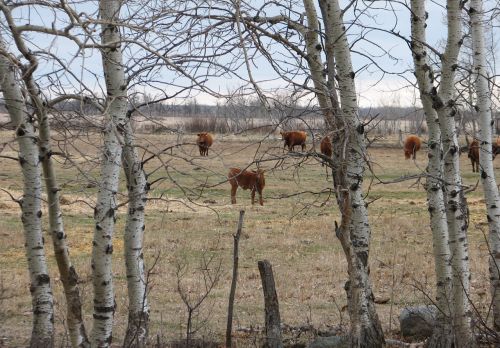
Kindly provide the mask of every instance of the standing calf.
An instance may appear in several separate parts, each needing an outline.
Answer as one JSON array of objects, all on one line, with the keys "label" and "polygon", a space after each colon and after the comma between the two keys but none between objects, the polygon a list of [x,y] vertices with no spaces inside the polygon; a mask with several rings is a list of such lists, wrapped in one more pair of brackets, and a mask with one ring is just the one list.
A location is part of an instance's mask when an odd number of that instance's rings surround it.
[{"label": "standing calf", "polygon": [[259,169],[257,171],[253,170],[250,171],[246,170],[242,170],[238,168],[230,168],[228,175],[229,182],[231,186],[231,203],[234,204],[236,203],[236,193],[238,186],[244,189],[244,190],[251,189],[252,206],[254,203],[256,190],[259,194],[259,201],[260,205],[264,205],[263,204],[262,192],[265,186],[264,171]]},{"label": "standing calf", "polygon": [[307,133],[303,131],[281,131],[280,133],[282,136],[282,140],[284,140],[284,147],[288,147],[289,151],[293,151],[295,146],[301,145],[302,151],[306,150],[305,149],[306,144]]},{"label": "standing calf", "polygon": [[[470,143],[468,153],[468,158],[470,158],[473,172],[479,172],[479,166],[480,162],[479,158],[480,146],[478,140],[474,140]],[[500,139],[496,139],[492,144],[492,160],[494,160],[496,156],[496,155],[500,153]]]},{"label": "standing calf", "polygon": [[197,144],[199,148],[200,156],[208,156],[208,150],[212,144],[213,142],[213,138],[211,134],[206,132],[202,132],[197,134],[198,138],[197,139]]},{"label": "standing calf", "polygon": [[477,140],[473,140],[469,145],[468,158],[470,158],[473,172],[479,172],[479,143]]},{"label": "standing calf", "polygon": [[410,159],[411,156],[415,160],[416,158],[416,152],[420,149],[421,145],[421,141],[419,137],[415,135],[410,135],[405,139],[404,146],[404,154],[406,159]]},{"label": "standing calf", "polygon": [[320,149],[321,153],[330,158],[332,157],[333,150],[332,148],[332,144],[330,138],[327,136],[325,136],[322,140],[320,144]]}]

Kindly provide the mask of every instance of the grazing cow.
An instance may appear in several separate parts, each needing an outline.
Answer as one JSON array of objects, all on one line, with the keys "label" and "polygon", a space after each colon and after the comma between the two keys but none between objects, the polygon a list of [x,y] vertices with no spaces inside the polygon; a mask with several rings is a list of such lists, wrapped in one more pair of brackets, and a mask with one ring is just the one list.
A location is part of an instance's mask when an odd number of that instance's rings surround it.
[{"label": "grazing cow", "polygon": [[256,190],[259,194],[259,201],[260,205],[264,205],[263,204],[262,192],[265,186],[264,171],[259,169],[255,171],[256,170],[242,170],[238,168],[230,168],[228,175],[229,182],[231,185],[231,203],[234,204],[236,203],[236,193],[238,186],[244,189],[244,190],[251,189],[252,206],[254,203]]},{"label": "grazing cow", "polygon": [[211,134],[206,132],[202,132],[197,134],[198,138],[197,139],[197,144],[199,148],[200,156],[208,156],[208,150],[212,144],[213,142],[213,138]]},{"label": "grazing cow", "polygon": [[289,151],[293,151],[295,146],[300,145],[303,152],[305,149],[306,144],[307,133],[303,131],[281,131],[280,133],[282,136],[282,140],[284,140],[284,147],[288,147]]},{"label": "grazing cow", "polygon": [[415,161],[416,157],[416,152],[420,149],[421,145],[421,141],[419,137],[415,135],[410,135],[405,139],[404,146],[404,154],[406,159],[410,159],[411,156]]},{"label": "grazing cow", "polygon": [[320,144],[320,150],[322,154],[330,158],[332,157],[333,150],[332,148],[332,144],[330,138],[327,136],[325,136],[322,140]]},{"label": "grazing cow", "polygon": [[473,140],[469,145],[468,158],[470,158],[473,172],[479,172],[479,143],[477,140]]}]

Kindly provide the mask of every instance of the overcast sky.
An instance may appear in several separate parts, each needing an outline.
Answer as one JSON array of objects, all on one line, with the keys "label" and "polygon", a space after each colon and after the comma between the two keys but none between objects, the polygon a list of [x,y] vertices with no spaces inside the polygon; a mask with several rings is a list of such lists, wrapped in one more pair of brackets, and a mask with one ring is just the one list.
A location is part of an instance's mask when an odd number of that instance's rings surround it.
[{"label": "overcast sky", "polygon": [[[356,25],[349,26],[349,41],[354,42],[352,55],[354,68],[358,73],[356,79],[360,106],[404,105],[413,105],[418,99],[413,88],[408,88],[408,79],[413,81],[411,53],[406,42],[384,31],[394,30],[408,39],[410,30],[410,21],[409,10],[403,5],[396,3],[389,4],[382,1],[369,1],[371,8],[365,12],[365,5],[361,2],[356,7],[351,7],[344,17],[349,25],[356,14]],[[103,81],[100,53],[96,50],[79,51],[69,40],[62,38],[55,39],[45,34],[29,34],[34,49],[45,49],[50,46],[50,52],[67,63],[76,77],[81,78],[89,89],[96,91],[102,90]],[[433,2],[427,1],[429,17],[427,30],[428,42],[436,48],[446,36],[446,28],[444,24],[444,9],[441,5],[444,0]],[[252,67],[253,78],[266,90],[275,89],[286,84],[278,79],[267,61],[258,57]],[[18,12],[17,16],[24,18],[18,23],[26,23],[62,26],[62,20],[49,11]],[[155,76],[161,89],[171,94],[175,93],[179,85],[187,85],[187,81],[165,70]],[[232,91],[243,84],[235,77],[225,76],[221,78],[212,77],[207,80],[207,85],[213,90],[225,93]],[[215,104],[217,99],[202,92],[195,92],[190,95],[196,97],[199,103]],[[53,71],[57,68],[52,59],[41,62],[39,73]],[[78,12],[84,11],[90,14],[96,11],[97,2],[90,2],[84,6],[79,5]],[[54,75],[62,80],[65,86],[74,85],[76,79],[72,79],[70,75],[61,73]],[[133,46],[125,53],[129,58],[141,54],[140,47]],[[246,70],[243,66],[236,71],[239,75],[249,78]],[[46,88],[51,89],[50,80],[45,80]],[[361,32],[367,40],[357,40]],[[149,93],[155,94],[153,89],[143,88]],[[162,84],[161,81],[174,82],[168,85]],[[365,57],[372,55],[374,63]],[[348,1],[340,1],[344,7]],[[225,64],[223,58],[220,64]],[[494,4],[491,0],[488,4]],[[251,51],[253,47],[247,47]]]}]

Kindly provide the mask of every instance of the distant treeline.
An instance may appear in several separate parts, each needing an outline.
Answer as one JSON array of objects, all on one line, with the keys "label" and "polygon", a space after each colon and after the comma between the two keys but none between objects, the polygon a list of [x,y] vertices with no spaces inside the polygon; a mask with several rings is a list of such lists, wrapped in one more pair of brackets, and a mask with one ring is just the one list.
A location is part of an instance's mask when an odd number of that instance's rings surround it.
[{"label": "distant treeline", "polygon": [[[133,115],[160,121],[166,118],[185,118],[187,123],[199,124],[210,122],[210,118],[221,119],[237,122],[243,122],[248,125],[255,119],[270,119],[274,124],[289,119],[301,119],[315,120],[314,125],[322,124],[322,116],[319,109],[312,107],[304,107],[296,103],[291,105],[275,103],[270,110],[266,110],[257,100],[238,98],[234,101],[230,100],[217,105],[200,104],[194,98],[182,104],[166,103],[148,103],[143,100],[129,103],[129,109],[133,111]],[[369,128],[378,133],[384,134],[393,133],[401,131],[409,133],[425,133],[427,129],[422,109],[415,107],[386,106],[370,108],[360,108],[360,117],[369,122]],[[72,119],[78,118],[77,113],[98,116],[100,111],[92,104],[74,100],[69,100],[57,105],[57,110],[64,114],[73,114]],[[468,109],[462,110],[457,113],[457,123],[460,122],[463,129],[467,128],[475,133],[477,127],[474,114]],[[499,114],[494,114],[496,133],[500,135],[500,126],[498,120]],[[0,102],[0,112],[7,113],[4,103]],[[197,121],[188,121],[187,119],[202,119]]]}]

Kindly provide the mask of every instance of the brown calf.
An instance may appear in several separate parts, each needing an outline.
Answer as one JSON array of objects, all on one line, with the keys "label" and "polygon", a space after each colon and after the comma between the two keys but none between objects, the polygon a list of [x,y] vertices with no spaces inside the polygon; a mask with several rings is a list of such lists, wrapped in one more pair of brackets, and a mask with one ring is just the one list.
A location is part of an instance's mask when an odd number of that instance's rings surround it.
[{"label": "brown calf", "polygon": [[410,159],[411,156],[415,160],[416,158],[416,152],[420,149],[421,145],[421,141],[419,137],[415,135],[410,135],[405,139],[404,146],[404,154],[406,159]]},{"label": "brown calf", "polygon": [[330,138],[327,136],[325,136],[322,140],[320,144],[320,149],[321,153],[330,158],[332,157],[333,150],[332,148],[332,144]]},{"label": "brown calf", "polygon": [[497,138],[495,142],[493,142],[492,147],[493,160],[495,159],[496,155],[500,154],[500,138]]},{"label": "brown calf", "polygon": [[197,144],[199,148],[200,156],[208,156],[208,150],[212,144],[213,142],[213,138],[211,134],[206,132],[202,132],[197,134],[198,138],[197,139]]},{"label": "brown calf", "polygon": [[244,189],[244,190],[251,189],[252,206],[254,203],[256,190],[259,194],[259,201],[260,205],[264,205],[263,204],[262,192],[265,186],[264,171],[259,169],[257,171],[253,170],[242,170],[238,168],[230,168],[228,175],[229,182],[231,185],[231,203],[234,204],[236,203],[236,193],[238,186]]},{"label": "brown calf", "polygon": [[303,151],[305,150],[307,134],[303,131],[281,131],[280,133],[282,136],[282,140],[284,140],[284,147],[288,147],[289,151],[293,151],[295,146],[300,145]]},{"label": "brown calf", "polygon": [[473,140],[469,145],[468,158],[470,158],[473,172],[479,172],[479,143],[477,140]]}]

